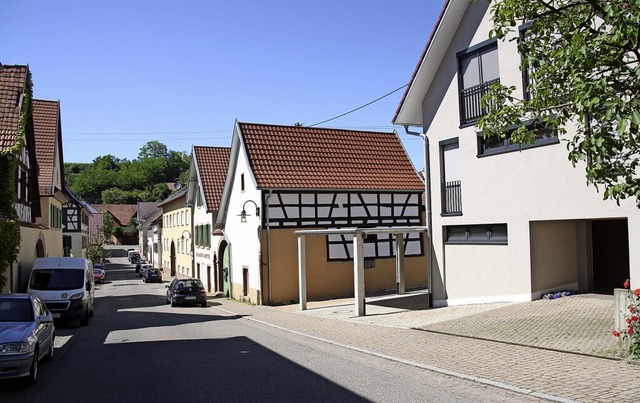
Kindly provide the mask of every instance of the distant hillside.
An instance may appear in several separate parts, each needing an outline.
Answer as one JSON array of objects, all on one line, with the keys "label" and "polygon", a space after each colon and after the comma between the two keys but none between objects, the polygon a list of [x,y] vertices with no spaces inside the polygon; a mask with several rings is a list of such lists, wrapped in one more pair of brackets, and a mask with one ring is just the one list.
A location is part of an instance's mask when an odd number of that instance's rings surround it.
[{"label": "distant hillside", "polygon": [[94,159],[92,163],[64,163],[65,180],[72,190],[84,200],[92,204],[134,204],[141,200],[150,202],[164,200],[171,192],[173,183],[178,181],[185,183],[187,178],[190,161],[190,157],[187,153],[169,150],[165,145],[157,141],[150,141],[141,147],[137,158],[131,161],[110,155],[101,156]]}]

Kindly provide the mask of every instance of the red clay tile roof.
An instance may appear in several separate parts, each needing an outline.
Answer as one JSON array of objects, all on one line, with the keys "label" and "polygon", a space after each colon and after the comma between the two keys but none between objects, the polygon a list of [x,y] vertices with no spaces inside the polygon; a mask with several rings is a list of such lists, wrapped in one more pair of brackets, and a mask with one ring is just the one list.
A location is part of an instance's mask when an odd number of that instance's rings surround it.
[{"label": "red clay tile roof", "polygon": [[209,211],[217,211],[220,204],[224,185],[228,169],[231,148],[224,147],[194,146],[193,150],[201,180],[206,204]]},{"label": "red clay tile roof", "polygon": [[397,191],[416,190],[424,190],[424,184],[420,179],[401,142],[395,132],[375,132],[293,126],[283,126],[247,123],[238,123],[243,141],[246,147],[252,171],[256,179],[258,188],[289,189],[385,190]]},{"label": "red clay tile roof", "polygon": [[59,106],[58,101],[34,100],[33,101],[33,114],[36,156],[38,167],[38,171],[39,191],[41,196],[52,195],[54,192],[53,185],[53,180],[56,152],[56,140],[58,133]]},{"label": "red clay tile roof", "polygon": [[15,145],[19,126],[20,106],[20,99],[25,90],[26,80],[28,70],[28,66],[10,66],[0,65],[0,152],[3,152]]},{"label": "red clay tile roof", "polygon": [[107,211],[111,213],[115,218],[120,226],[127,226],[132,217],[137,214],[137,205],[102,204],[92,204],[91,206],[93,207],[101,213]]}]

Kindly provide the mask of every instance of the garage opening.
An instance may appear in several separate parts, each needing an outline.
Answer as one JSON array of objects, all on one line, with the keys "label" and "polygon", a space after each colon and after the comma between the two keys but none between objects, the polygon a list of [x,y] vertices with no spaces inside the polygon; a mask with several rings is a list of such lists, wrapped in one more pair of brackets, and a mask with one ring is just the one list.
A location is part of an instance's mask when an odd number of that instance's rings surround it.
[{"label": "garage opening", "polygon": [[593,275],[593,283],[594,291],[612,293],[614,288],[621,288],[624,282],[630,275],[629,250],[628,225],[627,219],[610,219],[606,220],[592,220]]}]

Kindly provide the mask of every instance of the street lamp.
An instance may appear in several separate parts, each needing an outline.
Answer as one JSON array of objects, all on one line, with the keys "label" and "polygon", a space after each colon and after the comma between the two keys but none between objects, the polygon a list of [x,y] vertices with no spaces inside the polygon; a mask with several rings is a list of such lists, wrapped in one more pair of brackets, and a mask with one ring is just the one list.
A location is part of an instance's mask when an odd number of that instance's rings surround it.
[{"label": "street lamp", "polygon": [[260,217],[260,209],[256,203],[252,200],[248,200],[244,202],[242,211],[239,215],[242,223],[246,223],[247,221],[247,216],[251,215],[247,213],[245,208],[246,204],[250,202],[254,205],[256,209],[256,214],[255,212],[256,217]]}]

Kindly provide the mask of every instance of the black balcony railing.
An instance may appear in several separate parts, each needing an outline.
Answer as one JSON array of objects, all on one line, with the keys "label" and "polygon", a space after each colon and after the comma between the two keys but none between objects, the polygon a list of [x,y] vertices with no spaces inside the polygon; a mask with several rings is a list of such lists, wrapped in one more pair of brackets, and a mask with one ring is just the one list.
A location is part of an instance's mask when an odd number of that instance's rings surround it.
[{"label": "black balcony railing", "polygon": [[461,185],[461,181],[453,181],[449,182],[442,183],[442,214],[461,214],[462,212]]},{"label": "black balcony railing", "polygon": [[482,107],[481,99],[486,93],[492,84],[499,81],[499,79],[495,79],[463,90],[460,93],[460,121],[461,125],[466,125],[474,123],[486,114],[486,109]]}]

